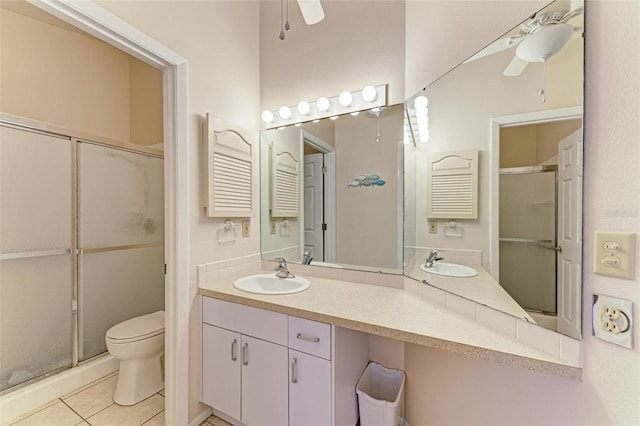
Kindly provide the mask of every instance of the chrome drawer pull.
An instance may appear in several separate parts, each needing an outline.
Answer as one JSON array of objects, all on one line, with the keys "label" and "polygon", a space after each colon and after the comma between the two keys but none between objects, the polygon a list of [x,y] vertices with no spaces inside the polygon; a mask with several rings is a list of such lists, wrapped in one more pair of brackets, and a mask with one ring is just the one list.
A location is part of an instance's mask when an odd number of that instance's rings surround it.
[{"label": "chrome drawer pull", "polygon": [[298,382],[296,375],[296,371],[297,359],[295,358],[293,358],[291,364],[291,382],[295,384]]},{"label": "chrome drawer pull", "polygon": [[242,365],[248,365],[248,358],[247,353],[248,343],[245,343],[242,348]]},{"label": "chrome drawer pull", "polygon": [[297,339],[313,343],[318,343],[320,342],[320,338],[318,337],[310,338],[312,337],[306,337],[301,334],[302,333],[297,333],[296,337]]},{"label": "chrome drawer pull", "polygon": [[237,348],[237,339],[234,339],[231,345],[231,359],[232,361],[236,361],[237,359],[236,346]]}]

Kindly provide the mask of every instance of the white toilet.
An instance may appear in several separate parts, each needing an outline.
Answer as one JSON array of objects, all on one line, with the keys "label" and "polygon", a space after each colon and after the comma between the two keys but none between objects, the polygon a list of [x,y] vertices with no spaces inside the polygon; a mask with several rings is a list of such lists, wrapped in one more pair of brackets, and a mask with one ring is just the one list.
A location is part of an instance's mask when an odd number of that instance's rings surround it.
[{"label": "white toilet", "polygon": [[105,337],[107,349],[114,357],[120,361],[118,381],[113,399],[117,404],[127,406],[132,405],[162,390],[164,386],[164,373],[161,358],[164,353],[164,345],[165,325],[164,310],[127,320],[112,327],[108,330]]}]

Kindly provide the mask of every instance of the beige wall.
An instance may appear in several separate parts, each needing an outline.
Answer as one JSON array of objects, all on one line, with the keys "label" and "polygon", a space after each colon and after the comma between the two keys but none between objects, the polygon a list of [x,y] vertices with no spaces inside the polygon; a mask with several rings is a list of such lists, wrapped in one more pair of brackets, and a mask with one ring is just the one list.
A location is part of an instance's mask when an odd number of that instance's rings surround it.
[{"label": "beige wall", "polygon": [[572,133],[581,128],[582,120],[567,120],[541,124],[507,127],[500,129],[500,168],[534,166],[543,164],[557,164],[558,143]]},{"label": "beige wall", "polygon": [[[620,297],[639,303],[640,273],[632,280],[613,279],[592,274],[593,230],[607,230],[640,232],[640,148],[636,138],[640,131],[640,80],[636,77],[640,65],[640,50],[628,47],[640,39],[640,2],[588,1],[586,59],[585,162],[583,304],[583,381],[578,383],[551,376],[405,344],[405,368],[407,375],[407,419],[411,425],[442,424],[472,425],[476,424],[631,425],[640,423],[640,363],[639,326],[634,333],[635,348],[630,350],[601,341],[591,335],[591,294],[597,293]],[[478,39],[472,44],[485,45],[513,20],[478,20],[471,2],[449,2],[454,4],[452,11],[464,4],[470,7],[454,20],[457,29],[471,27],[474,22],[485,22],[481,29],[495,34],[472,33]],[[444,56],[438,66],[444,70],[474,51],[466,47],[464,39],[450,39],[448,46],[456,55]],[[418,87],[416,80],[410,78],[409,68],[423,68],[425,75],[433,75],[422,61],[412,63],[408,57],[407,87]],[[514,2],[512,6],[531,11],[533,2]],[[407,17],[412,14],[409,4],[428,8],[432,2],[408,2]],[[504,2],[477,2],[490,8]],[[429,43],[424,49],[427,53],[440,48]]]},{"label": "beige wall", "polygon": [[258,253],[260,249],[259,208],[259,183],[256,174],[254,206],[255,211],[251,218],[251,234],[248,238],[240,237],[234,243],[218,244],[216,232],[224,226],[224,219],[205,218],[201,197],[201,158],[202,126],[206,112],[210,112],[254,133],[257,141],[260,125],[259,92],[259,1],[187,1],[100,1],[98,4],[186,58],[188,62],[189,140],[178,142],[189,144],[190,194],[190,254],[191,271],[190,290],[191,303],[189,336],[183,336],[190,349],[190,404],[189,415],[191,420],[206,407],[199,403],[200,379],[199,307],[197,301],[197,265],[205,263]]},{"label": "beige wall", "polygon": [[139,143],[145,145],[162,143],[162,77],[160,72],[123,52],[93,37],[36,20],[0,7],[0,87],[2,95],[0,99],[0,111],[58,126],[79,132],[123,142]]},{"label": "beige wall", "polygon": [[[336,263],[400,269],[397,263],[398,237],[398,203],[402,203],[402,195],[398,193],[398,157],[402,155],[400,149],[402,139],[403,105],[396,105],[386,109],[380,116],[380,141],[376,142],[378,128],[376,118],[364,112],[354,117],[346,116],[335,121],[336,151]],[[351,182],[356,176],[375,174],[387,182],[382,186],[347,187],[347,183]]]},{"label": "beige wall", "polygon": [[260,1],[260,51],[261,103],[262,109],[274,110],[283,105],[294,106],[301,100],[314,101],[320,96],[335,97],[344,90],[353,91],[359,90],[366,85],[389,84],[388,96],[390,105],[404,102],[404,46],[405,40],[404,25],[405,17],[404,2],[395,0],[365,0],[361,1],[343,0],[323,1],[323,6],[327,19],[313,26],[306,26],[295,1],[289,3],[289,19],[291,26],[283,42],[278,37],[280,30],[280,2],[273,0]]}]

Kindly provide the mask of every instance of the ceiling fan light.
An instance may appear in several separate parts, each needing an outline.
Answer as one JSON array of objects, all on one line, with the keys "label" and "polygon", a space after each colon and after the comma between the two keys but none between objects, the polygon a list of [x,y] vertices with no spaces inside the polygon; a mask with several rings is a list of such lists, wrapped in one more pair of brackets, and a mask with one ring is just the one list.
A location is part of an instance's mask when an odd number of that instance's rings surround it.
[{"label": "ceiling fan light", "polygon": [[565,23],[546,25],[525,38],[516,48],[516,55],[527,62],[542,62],[549,58],[561,50],[571,37],[573,33],[573,27]]}]

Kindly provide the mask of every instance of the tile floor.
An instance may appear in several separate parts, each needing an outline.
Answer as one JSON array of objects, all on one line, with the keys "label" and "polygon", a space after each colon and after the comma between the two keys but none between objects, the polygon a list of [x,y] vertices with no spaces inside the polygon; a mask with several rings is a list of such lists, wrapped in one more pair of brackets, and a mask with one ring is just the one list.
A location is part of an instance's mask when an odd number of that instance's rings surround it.
[{"label": "tile floor", "polygon": [[[22,416],[11,423],[12,426],[121,426],[164,426],[164,391],[155,394],[133,406],[128,407],[120,406],[114,403],[112,398],[117,382],[117,373],[113,373],[90,384],[72,393],[68,394]],[[210,415],[200,426],[230,426],[226,421]]]}]

